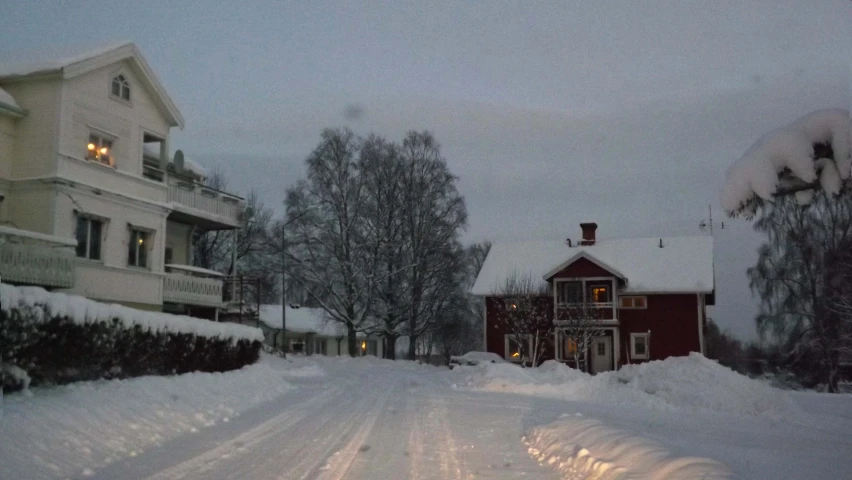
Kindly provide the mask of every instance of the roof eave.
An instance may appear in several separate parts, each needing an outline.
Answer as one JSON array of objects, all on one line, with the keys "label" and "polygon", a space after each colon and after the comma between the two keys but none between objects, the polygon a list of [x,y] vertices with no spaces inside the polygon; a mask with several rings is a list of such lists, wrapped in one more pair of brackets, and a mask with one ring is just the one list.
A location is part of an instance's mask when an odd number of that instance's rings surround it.
[{"label": "roof eave", "polygon": [[544,281],[548,281],[562,270],[575,262],[581,258],[585,258],[603,269],[611,273],[616,277],[620,279],[627,279],[624,275],[616,269],[603,262],[592,255],[585,251],[580,251],[572,257],[558,265],[554,268],[546,273],[543,277]]}]

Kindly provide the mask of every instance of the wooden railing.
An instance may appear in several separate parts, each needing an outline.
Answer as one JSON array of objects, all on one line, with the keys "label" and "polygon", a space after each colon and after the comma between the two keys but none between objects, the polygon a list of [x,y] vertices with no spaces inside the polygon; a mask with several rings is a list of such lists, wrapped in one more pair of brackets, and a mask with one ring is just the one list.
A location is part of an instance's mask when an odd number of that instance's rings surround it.
[{"label": "wooden railing", "polygon": [[168,201],[180,205],[208,214],[217,216],[237,226],[240,222],[242,212],[245,208],[245,200],[237,196],[198,184],[179,181],[168,186]]},{"label": "wooden railing", "polygon": [[75,256],[69,247],[19,243],[11,243],[5,242],[0,244],[0,277],[3,281],[24,284],[58,288],[69,288],[74,286],[75,264]]},{"label": "wooden railing", "polygon": [[178,273],[167,273],[164,278],[163,299],[167,302],[191,305],[218,307],[223,305],[223,279],[196,277]]}]

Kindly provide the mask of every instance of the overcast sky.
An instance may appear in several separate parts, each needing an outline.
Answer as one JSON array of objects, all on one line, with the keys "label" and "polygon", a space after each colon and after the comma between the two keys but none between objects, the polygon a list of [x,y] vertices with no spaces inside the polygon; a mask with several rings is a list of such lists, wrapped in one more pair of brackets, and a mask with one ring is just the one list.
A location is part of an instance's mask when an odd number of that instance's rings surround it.
[{"label": "overcast sky", "polygon": [[577,238],[581,221],[597,221],[599,237],[630,236],[701,235],[698,225],[712,204],[715,220],[725,221],[725,229],[716,231],[717,322],[744,338],[755,339],[753,316],[756,310],[745,276],[761,240],[746,221],[724,219],[718,201],[726,169],[759,135],[814,109],[849,106],[852,2],[846,0],[741,2],[570,2],[365,2],[326,3],[177,1],[0,1],[0,51],[97,44],[128,39],[137,43],[187,120],[185,130],[173,133],[173,145],[207,166],[227,172],[233,190],[257,189],[268,204],[279,208],[286,188],[304,172],[302,163],[325,127],[347,126],[362,134],[373,132],[398,140],[410,129],[429,129],[435,134],[467,200],[470,222],[465,241]]}]

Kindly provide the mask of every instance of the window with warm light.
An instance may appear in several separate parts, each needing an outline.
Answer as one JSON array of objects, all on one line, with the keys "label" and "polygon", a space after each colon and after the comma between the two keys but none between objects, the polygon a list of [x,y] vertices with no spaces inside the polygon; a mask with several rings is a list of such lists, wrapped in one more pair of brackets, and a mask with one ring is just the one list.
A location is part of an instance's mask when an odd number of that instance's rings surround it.
[{"label": "window with warm light", "polygon": [[588,285],[588,301],[595,303],[607,303],[611,302],[610,291],[610,285],[600,285]]},{"label": "window with warm light", "polygon": [[577,343],[576,339],[571,338],[567,338],[565,342],[565,352],[566,354],[570,354],[572,355],[577,352]]},{"label": "window with warm light", "polygon": [[[521,362],[524,354],[522,350],[521,345],[518,341],[520,336],[513,334],[506,334],[504,338],[504,347],[505,349],[504,356],[506,360],[514,362]],[[532,335],[521,335],[520,339],[527,342],[527,349],[531,348],[532,342]]]},{"label": "window with warm light", "polygon": [[113,144],[113,140],[101,135],[93,133],[89,135],[86,152],[86,159],[89,160],[96,161],[105,165],[112,166],[113,164],[112,150]]},{"label": "window with warm light", "polygon": [[150,234],[145,231],[135,229],[131,229],[128,250],[128,265],[131,266],[143,268],[147,268],[147,261],[149,245],[149,240]]},{"label": "window with warm light", "polygon": [[130,101],[130,85],[126,78],[122,73],[112,78],[111,89],[111,94],[115,97],[119,98],[126,101]]},{"label": "window with warm light", "polygon": [[619,307],[623,309],[642,309],[647,308],[647,298],[644,296],[620,296],[619,299]]},{"label": "window with warm light", "polygon": [[506,298],[508,299],[504,299],[504,305],[506,310],[509,311],[514,311],[518,310],[519,306],[519,302],[518,299],[514,298]]}]

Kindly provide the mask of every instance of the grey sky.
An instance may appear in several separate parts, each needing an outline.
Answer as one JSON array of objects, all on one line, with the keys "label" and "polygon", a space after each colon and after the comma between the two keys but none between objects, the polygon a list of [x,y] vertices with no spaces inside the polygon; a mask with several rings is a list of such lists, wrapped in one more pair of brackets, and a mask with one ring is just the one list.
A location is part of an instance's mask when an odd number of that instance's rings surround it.
[{"label": "grey sky", "polygon": [[[450,2],[380,3],[159,1],[16,1],[0,1],[0,51],[97,44],[129,38],[139,45],[186,118],[187,129],[174,135],[174,145],[208,166],[228,172],[234,190],[257,188],[268,204],[279,207],[285,188],[303,172],[301,163],[325,126],[348,126],[360,133],[376,132],[397,140],[410,128],[434,131],[467,199],[471,219],[466,241],[577,237],[580,221],[598,221],[600,236],[700,234],[697,226],[712,203],[717,219],[723,220],[717,201],[726,168],[761,134],[815,108],[848,107],[852,2],[843,0],[812,2],[576,2]],[[727,228],[717,234],[716,267],[719,305],[713,316],[741,337],[754,338],[754,307],[743,272],[753,261],[759,240],[746,222],[725,220]]]}]

